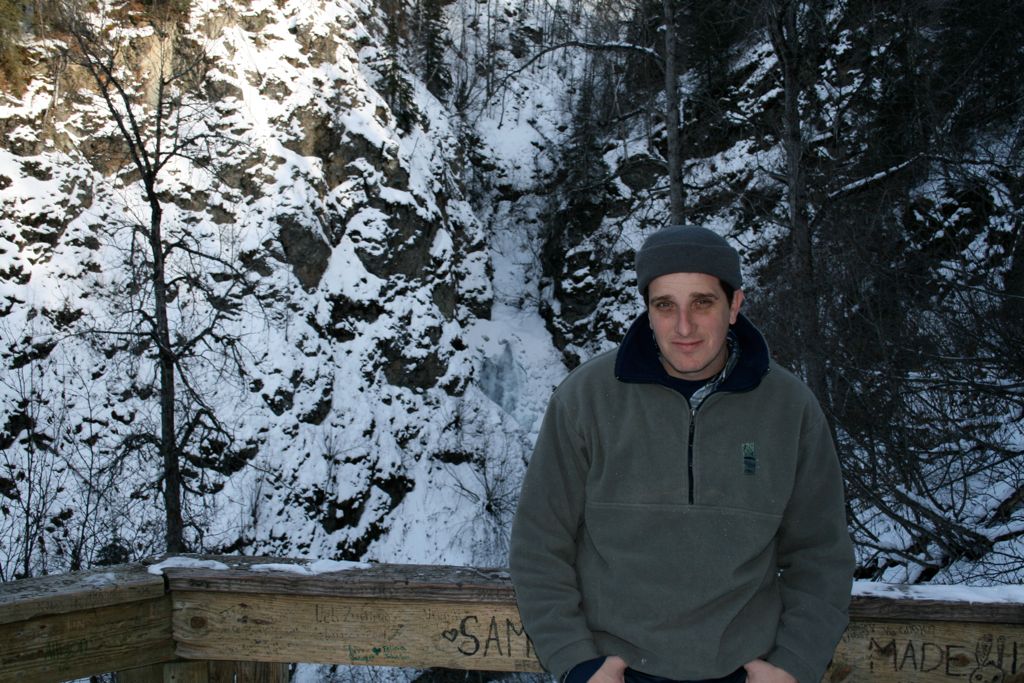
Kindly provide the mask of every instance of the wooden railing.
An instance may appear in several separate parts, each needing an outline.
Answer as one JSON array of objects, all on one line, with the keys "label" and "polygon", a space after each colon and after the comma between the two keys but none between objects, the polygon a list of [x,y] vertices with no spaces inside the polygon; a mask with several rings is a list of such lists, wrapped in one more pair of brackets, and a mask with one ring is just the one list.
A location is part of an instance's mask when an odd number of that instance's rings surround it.
[{"label": "wooden railing", "polygon": [[[541,671],[520,620],[509,578],[503,570],[386,564],[323,573],[300,561],[263,558],[204,558],[211,566],[166,566],[152,573],[152,562],[0,584],[0,681],[59,681],[116,671],[120,681],[286,681],[290,662],[500,671]],[[911,599],[897,586],[883,596],[854,596],[850,624],[825,679],[831,683],[938,681],[972,683],[1024,683],[1024,605],[1010,601],[970,602],[951,599]]]}]

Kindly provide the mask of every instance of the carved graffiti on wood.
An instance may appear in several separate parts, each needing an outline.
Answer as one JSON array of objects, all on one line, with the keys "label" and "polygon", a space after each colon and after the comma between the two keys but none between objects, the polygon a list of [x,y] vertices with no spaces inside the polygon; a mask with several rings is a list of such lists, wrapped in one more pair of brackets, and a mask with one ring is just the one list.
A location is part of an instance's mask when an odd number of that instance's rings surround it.
[{"label": "carved graffiti on wood", "polygon": [[534,656],[532,645],[521,622],[507,617],[490,616],[489,620],[478,615],[471,614],[461,618],[457,624],[440,632],[442,639],[453,644],[459,653],[467,657],[481,656],[485,658],[490,657],[513,657],[530,658]]},{"label": "carved graffiti on wood", "polygon": [[849,626],[838,648],[829,679],[833,681],[860,680],[904,681],[962,680],[966,683],[1024,683],[1024,633],[1019,629],[979,624],[951,624],[946,622],[888,623],[856,622]]},{"label": "carved graffiti on wood", "polygon": [[988,634],[979,639],[972,654],[968,646],[944,642],[935,642],[925,639],[903,639],[879,637],[871,637],[869,641],[869,670],[874,671],[876,666],[896,671],[940,672],[947,676],[969,677],[972,683],[1002,683],[1007,674],[1016,674],[1018,669],[1018,645],[1015,641],[1008,646],[1003,636],[996,639],[994,651],[992,635]]},{"label": "carved graffiti on wood", "polygon": [[[540,671],[536,653],[514,604],[395,600],[320,596],[262,596],[195,592],[177,594],[173,618],[177,655],[194,659],[244,659],[251,656],[268,660],[388,666],[443,667],[497,671]],[[860,621],[852,622],[843,637],[825,680],[837,683],[1024,683],[1024,628],[1015,625],[932,621]]]}]

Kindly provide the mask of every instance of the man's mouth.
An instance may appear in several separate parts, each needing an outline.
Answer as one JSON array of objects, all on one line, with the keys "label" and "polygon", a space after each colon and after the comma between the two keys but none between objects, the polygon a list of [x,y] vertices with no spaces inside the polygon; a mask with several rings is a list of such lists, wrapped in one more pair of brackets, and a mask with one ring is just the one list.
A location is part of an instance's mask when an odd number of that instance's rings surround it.
[{"label": "man's mouth", "polygon": [[702,343],[698,340],[696,341],[675,341],[671,344],[676,348],[682,351],[693,351]]}]

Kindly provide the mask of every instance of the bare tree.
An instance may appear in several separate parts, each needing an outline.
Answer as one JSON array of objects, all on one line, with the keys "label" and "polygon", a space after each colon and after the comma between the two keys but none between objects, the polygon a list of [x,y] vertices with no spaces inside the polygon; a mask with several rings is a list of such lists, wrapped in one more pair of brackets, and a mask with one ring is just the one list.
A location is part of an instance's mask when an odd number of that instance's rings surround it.
[{"label": "bare tree", "polygon": [[765,173],[783,189],[768,219],[784,226],[782,249],[760,273],[770,312],[765,321],[789,362],[799,367],[832,419],[845,468],[855,536],[862,551],[862,575],[924,581],[945,570],[998,580],[1020,556],[1020,373],[1019,326],[1006,313],[1014,299],[1020,177],[1018,94],[1003,93],[1007,104],[995,105],[990,94],[1005,90],[1021,45],[1007,5],[966,8],[909,2],[880,17],[868,6],[811,0],[767,0],[761,4],[764,29],[776,61],[777,104],[763,120],[777,142],[780,163]]},{"label": "bare tree", "polygon": [[[242,279],[235,263],[204,246],[185,226],[165,226],[165,204],[169,197],[162,183],[171,165],[179,161],[200,169],[213,167],[213,145],[225,139],[210,126],[212,108],[195,97],[206,72],[207,62],[202,49],[179,33],[180,9],[173,3],[154,3],[143,18],[153,34],[144,40],[148,49],[129,55],[129,44],[113,17],[88,12],[81,0],[67,0],[60,5],[59,27],[71,37],[70,60],[87,71],[124,152],[130,173],[137,178],[148,212],[129,227],[130,242],[126,251],[132,291],[148,293],[148,298],[130,306],[139,328],[96,330],[155,348],[158,374],[159,431],[137,434],[126,446],[140,448],[155,444],[161,464],[167,551],[185,551],[182,462],[190,445],[209,435],[228,443],[231,437],[189,379],[187,362],[213,347],[228,348],[233,342],[218,328],[235,313]],[[188,325],[171,323],[172,299],[204,299],[207,304],[205,318]],[[209,270],[218,271],[227,287],[211,285]],[[170,263],[177,258],[185,267],[171,268]]]},{"label": "bare tree", "polygon": [[780,137],[785,159],[784,177],[787,190],[787,224],[791,257],[790,276],[796,298],[793,308],[799,311],[795,332],[798,346],[803,349],[803,358],[807,383],[822,402],[827,402],[828,396],[824,358],[820,351],[822,344],[814,239],[809,216],[806,163],[807,159],[801,100],[807,87],[806,76],[808,69],[805,63],[807,24],[813,20],[811,7],[799,0],[765,0],[766,27],[782,78],[783,112]]},{"label": "bare tree", "polygon": [[[46,529],[53,519],[61,519],[60,494],[67,477],[66,469],[60,467],[52,447],[52,437],[46,433],[44,412],[47,402],[43,395],[43,383],[36,367],[23,366],[4,375],[0,389],[13,407],[0,434],[0,556],[0,582],[47,572],[49,559],[46,549]],[[5,326],[3,334],[5,344],[13,341]]]}]

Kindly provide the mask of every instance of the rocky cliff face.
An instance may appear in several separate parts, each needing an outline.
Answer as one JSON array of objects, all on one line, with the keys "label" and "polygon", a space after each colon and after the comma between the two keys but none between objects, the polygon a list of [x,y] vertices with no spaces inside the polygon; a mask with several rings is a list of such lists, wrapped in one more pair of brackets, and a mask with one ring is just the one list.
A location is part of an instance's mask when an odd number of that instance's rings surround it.
[{"label": "rocky cliff face", "polygon": [[[151,26],[143,14],[126,11],[93,17],[117,49],[117,76],[129,91],[145,146],[160,144],[182,146],[158,176],[170,294],[171,331],[177,341],[198,340],[180,356],[178,386],[188,537],[195,548],[345,558],[467,562],[485,558],[500,563],[500,542],[534,414],[516,420],[475,385],[488,353],[493,268],[485,207],[496,183],[478,184],[467,158],[502,163],[399,62],[395,29],[370,2],[325,2],[194,3],[190,17]],[[11,520],[18,509],[35,520],[32,535],[47,539],[45,552],[19,548],[38,570],[105,559],[160,551],[160,465],[152,444],[158,421],[156,349],[141,332],[151,311],[150,252],[139,231],[152,215],[115,114],[127,120],[127,108],[103,101],[67,34],[33,44],[34,72],[25,92],[8,100],[0,116],[6,142],[0,152],[0,328],[4,334],[4,470],[0,472]],[[201,63],[192,77],[169,84],[176,90],[161,121],[155,111],[159,74]],[[42,470],[55,473],[49,484],[37,481]]]}]

